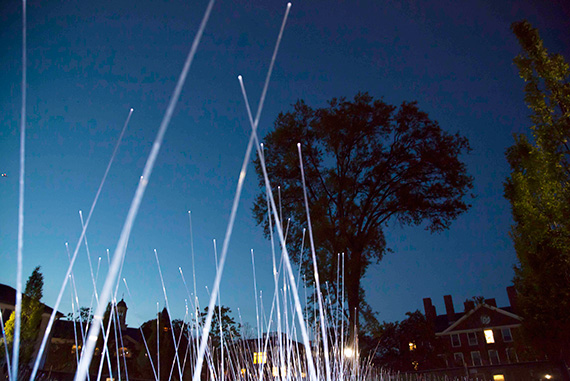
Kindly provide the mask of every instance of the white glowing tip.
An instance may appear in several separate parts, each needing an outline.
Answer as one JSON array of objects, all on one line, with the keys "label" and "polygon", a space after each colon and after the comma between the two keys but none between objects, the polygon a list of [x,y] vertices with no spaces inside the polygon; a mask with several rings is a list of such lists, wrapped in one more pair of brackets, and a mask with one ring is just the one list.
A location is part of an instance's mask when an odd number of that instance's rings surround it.
[{"label": "white glowing tip", "polygon": [[140,179],[143,180],[144,178],[144,176],[141,176]]},{"label": "white glowing tip", "polygon": [[301,143],[297,143],[297,145],[300,149],[301,146]]},{"label": "white glowing tip", "polygon": [[289,6],[289,9],[292,5],[292,4],[290,1],[287,5],[288,8]]},{"label": "white glowing tip", "polygon": [[354,350],[352,348],[348,347],[346,347],[343,352],[345,357],[350,358],[354,357]]},{"label": "white glowing tip", "polygon": [[132,112],[135,110],[132,108],[129,110]]},{"label": "white glowing tip", "polygon": [[238,75],[238,80],[242,81],[240,80],[242,80],[242,76],[240,75]]}]

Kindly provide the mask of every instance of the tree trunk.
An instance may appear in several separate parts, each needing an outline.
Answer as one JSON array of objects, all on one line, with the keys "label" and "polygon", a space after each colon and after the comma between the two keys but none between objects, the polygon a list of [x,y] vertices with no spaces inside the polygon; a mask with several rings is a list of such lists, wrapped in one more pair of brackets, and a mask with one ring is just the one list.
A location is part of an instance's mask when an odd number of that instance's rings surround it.
[{"label": "tree trunk", "polygon": [[361,270],[362,262],[361,260],[362,252],[352,252],[348,264],[348,275],[346,279],[347,297],[349,312],[349,345],[356,349],[355,347],[357,343],[359,322],[360,292]]}]

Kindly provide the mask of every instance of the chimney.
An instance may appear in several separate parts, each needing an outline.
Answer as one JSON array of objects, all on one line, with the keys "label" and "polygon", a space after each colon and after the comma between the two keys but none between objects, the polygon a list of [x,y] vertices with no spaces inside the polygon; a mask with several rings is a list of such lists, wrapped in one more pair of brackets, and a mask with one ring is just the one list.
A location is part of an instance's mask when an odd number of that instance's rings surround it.
[{"label": "chimney", "polygon": [[475,305],[474,301],[470,300],[466,300],[464,303],[465,313],[469,312],[469,311],[474,309]]},{"label": "chimney", "polygon": [[490,299],[485,299],[485,304],[486,304],[493,307],[497,307],[496,300],[495,298],[488,298]]},{"label": "chimney", "polygon": [[517,293],[514,286],[509,286],[506,288],[510,305],[514,313],[518,313],[517,306]]},{"label": "chimney", "polygon": [[432,304],[431,298],[424,298],[423,301],[425,314],[426,318],[429,322],[433,322],[434,321],[436,316],[435,312],[435,308]]},{"label": "chimney", "polygon": [[450,323],[455,321],[455,315],[453,303],[451,295],[445,295],[444,298],[445,306],[448,319]]}]

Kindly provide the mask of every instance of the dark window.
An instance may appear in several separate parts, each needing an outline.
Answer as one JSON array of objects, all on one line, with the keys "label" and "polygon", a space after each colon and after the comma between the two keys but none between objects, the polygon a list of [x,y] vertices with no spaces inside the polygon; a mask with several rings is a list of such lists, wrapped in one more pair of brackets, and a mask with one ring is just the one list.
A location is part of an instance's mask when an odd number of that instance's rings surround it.
[{"label": "dark window", "polygon": [[500,362],[497,350],[492,349],[494,350],[488,350],[489,358],[491,365],[496,365],[500,364]]},{"label": "dark window", "polygon": [[474,366],[480,366],[482,365],[482,361],[481,356],[479,351],[475,351],[471,352],[471,357],[473,365]]},{"label": "dark window", "polygon": [[514,348],[507,348],[506,350],[506,354],[508,362],[511,363],[517,363],[518,361],[518,357]]},{"label": "dark window", "polygon": [[459,352],[458,353],[454,353],[454,357],[455,365],[458,366],[463,366],[464,364],[464,358],[463,353]]},{"label": "dark window", "polygon": [[452,347],[460,347],[461,345],[460,337],[459,334],[453,334],[452,333],[451,338]]},{"label": "dark window", "polygon": [[506,342],[512,342],[513,340],[510,328],[504,328],[502,329],[502,333],[503,341]]},{"label": "dark window", "polygon": [[476,332],[468,332],[468,342],[470,346],[476,346],[478,343],[478,341]]}]

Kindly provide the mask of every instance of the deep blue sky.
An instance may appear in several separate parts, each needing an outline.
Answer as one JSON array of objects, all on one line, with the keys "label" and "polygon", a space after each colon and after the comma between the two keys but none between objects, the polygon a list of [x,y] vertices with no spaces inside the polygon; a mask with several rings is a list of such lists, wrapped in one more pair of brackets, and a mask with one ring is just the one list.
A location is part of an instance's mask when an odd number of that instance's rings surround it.
[{"label": "deep blue sky", "polygon": [[[506,288],[511,282],[516,257],[508,233],[511,222],[509,205],[503,197],[503,182],[509,171],[503,152],[513,142],[512,134],[529,131],[528,111],[523,101],[523,85],[511,60],[520,50],[509,28],[511,22],[526,18],[539,29],[548,49],[570,57],[570,11],[563,1],[449,1],[377,1],[341,2],[310,1],[293,3],[260,125],[262,137],[271,128],[276,115],[301,98],[314,107],[325,106],[327,99],[367,91],[393,105],[412,99],[448,132],[459,132],[469,138],[474,152],[464,158],[475,181],[473,207],[442,234],[432,235],[419,228],[404,228],[392,224],[387,227],[388,245],[395,251],[368,272],[364,282],[368,299],[382,321],[402,320],[406,311],[423,310],[422,298],[431,296],[440,314],[444,311],[442,295],[452,293],[458,310],[465,299],[477,295],[496,298],[500,305],[507,304]],[[126,213],[159,124],[205,8],[206,1],[47,1],[28,2],[28,97],[25,214],[24,281],[38,264],[45,275],[44,302],[53,305],[68,264],[64,243],[74,246],[81,230],[78,211],[87,212],[130,107],[136,109],[87,234],[92,255],[105,258],[105,249],[114,250]],[[177,270],[180,265],[191,284],[190,236],[187,210],[193,213],[197,282],[202,306],[208,302],[205,286],[211,287],[215,271],[211,239],[222,241],[249,132],[246,114],[236,77],[243,74],[252,102],[256,104],[286,4],[278,1],[218,2],[215,6],[158,159],[130,241],[123,274],[133,293],[132,300],[121,287],[129,306],[128,323],[133,327],[153,317],[157,301],[164,305],[153,249],[158,249],[173,315],[182,318],[186,294]],[[11,0],[0,5],[0,172],[8,174],[0,182],[0,282],[15,285],[21,64],[21,4]],[[255,249],[258,283],[268,300],[273,291],[269,245],[249,212],[258,184],[250,167],[235,229],[221,291],[222,302],[253,325],[255,318],[250,250]],[[75,271],[82,305],[88,305],[91,293],[86,253],[82,249]],[[68,291],[60,310],[70,311]]]}]

